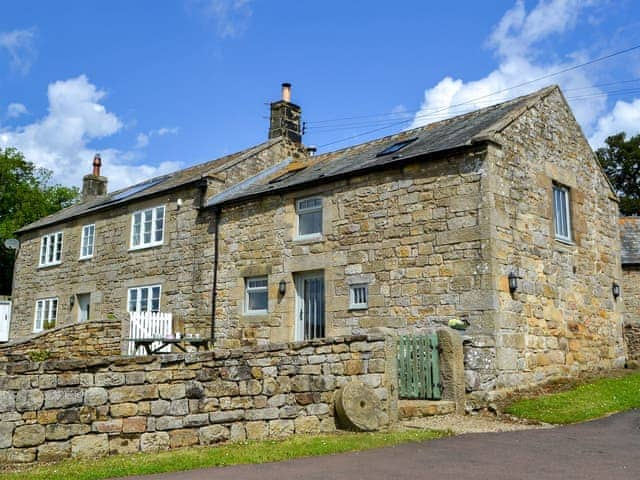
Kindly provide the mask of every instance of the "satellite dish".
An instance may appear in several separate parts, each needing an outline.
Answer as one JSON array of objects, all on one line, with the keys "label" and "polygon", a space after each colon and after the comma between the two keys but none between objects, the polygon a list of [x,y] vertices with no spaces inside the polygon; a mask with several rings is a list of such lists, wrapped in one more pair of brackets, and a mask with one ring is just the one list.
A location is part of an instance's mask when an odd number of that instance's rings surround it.
[{"label": "satellite dish", "polygon": [[13,250],[17,250],[20,244],[18,240],[14,238],[10,238],[10,239],[5,240],[4,245],[7,248]]}]

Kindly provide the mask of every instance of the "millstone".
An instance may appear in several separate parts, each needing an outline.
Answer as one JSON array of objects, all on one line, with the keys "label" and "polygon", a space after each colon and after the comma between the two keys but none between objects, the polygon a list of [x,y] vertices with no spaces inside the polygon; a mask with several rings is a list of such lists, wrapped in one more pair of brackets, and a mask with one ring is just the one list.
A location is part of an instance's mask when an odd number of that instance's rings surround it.
[{"label": "millstone", "polygon": [[339,420],[346,426],[356,430],[365,431],[372,431],[380,429],[380,423],[379,414],[382,408],[381,402],[372,389],[360,382],[354,381],[348,383],[337,392],[335,398],[335,407]]}]

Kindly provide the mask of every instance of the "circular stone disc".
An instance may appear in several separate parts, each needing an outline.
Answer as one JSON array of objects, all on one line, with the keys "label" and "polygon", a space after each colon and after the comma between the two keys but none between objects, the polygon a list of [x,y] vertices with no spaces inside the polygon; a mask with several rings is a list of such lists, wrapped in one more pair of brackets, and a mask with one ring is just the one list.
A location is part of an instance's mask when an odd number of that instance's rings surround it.
[{"label": "circular stone disc", "polygon": [[339,390],[335,397],[335,406],[338,417],[344,424],[354,429],[362,431],[372,431],[380,429],[380,414],[382,410],[381,402],[372,389],[360,382],[353,381],[348,383]]}]

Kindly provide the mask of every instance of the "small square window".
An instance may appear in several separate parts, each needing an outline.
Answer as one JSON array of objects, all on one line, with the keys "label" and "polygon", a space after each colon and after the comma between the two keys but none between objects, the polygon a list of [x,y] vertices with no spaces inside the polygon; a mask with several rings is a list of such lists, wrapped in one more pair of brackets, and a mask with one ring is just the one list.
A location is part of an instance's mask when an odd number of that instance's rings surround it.
[{"label": "small square window", "polygon": [[245,314],[264,314],[268,312],[268,281],[267,277],[251,277],[245,279]]},{"label": "small square window", "polygon": [[553,189],[554,221],[556,239],[568,242],[572,242],[571,227],[570,203],[569,188],[558,184],[554,184]]},{"label": "small square window", "polygon": [[368,308],[368,284],[355,284],[350,286],[350,309],[364,309]]},{"label": "small square window", "polygon": [[165,206],[151,208],[133,213],[132,217],[131,240],[131,249],[137,249],[160,245],[163,243],[164,233],[164,226]]},{"label": "small square window", "polygon": [[58,299],[56,298],[44,298],[36,301],[34,324],[33,331],[38,332],[56,327]]},{"label": "small square window", "polygon": [[322,199],[319,197],[314,197],[310,198],[301,199],[296,202],[296,209],[298,220],[298,227],[297,238],[302,239],[322,236]]}]

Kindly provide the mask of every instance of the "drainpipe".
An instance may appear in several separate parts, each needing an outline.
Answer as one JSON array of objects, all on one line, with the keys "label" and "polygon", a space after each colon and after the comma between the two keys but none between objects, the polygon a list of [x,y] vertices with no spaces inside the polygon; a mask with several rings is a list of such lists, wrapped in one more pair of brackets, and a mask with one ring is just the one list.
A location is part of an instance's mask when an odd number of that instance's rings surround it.
[{"label": "drainpipe", "polygon": [[216,206],[214,209],[214,233],[215,237],[214,242],[213,277],[212,296],[211,332],[211,340],[212,346],[215,342],[216,305],[217,289],[217,276],[219,252],[219,219],[221,211],[220,207]]}]

